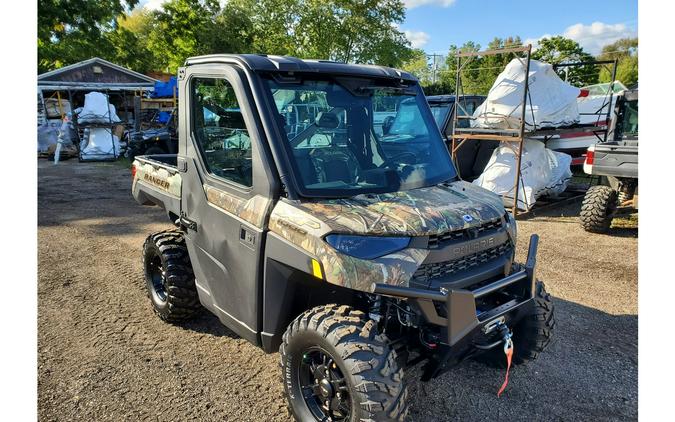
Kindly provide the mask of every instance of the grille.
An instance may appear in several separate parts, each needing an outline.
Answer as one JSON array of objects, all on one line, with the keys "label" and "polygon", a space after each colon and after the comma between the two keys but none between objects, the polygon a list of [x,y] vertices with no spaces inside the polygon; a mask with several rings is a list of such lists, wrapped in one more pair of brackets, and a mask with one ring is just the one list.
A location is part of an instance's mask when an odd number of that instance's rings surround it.
[{"label": "grille", "polygon": [[512,248],[509,241],[495,247],[487,249],[483,251],[468,255],[456,260],[437,263],[424,264],[420,266],[413,276],[418,282],[425,282],[432,279],[448,276],[458,272],[492,260],[511,252]]},{"label": "grille", "polygon": [[502,227],[502,218],[496,218],[496,219],[488,221],[479,226],[466,229],[451,231],[440,234],[429,236],[428,244],[428,248],[432,249],[436,249],[449,242],[453,241],[468,240],[473,239],[485,233]]}]

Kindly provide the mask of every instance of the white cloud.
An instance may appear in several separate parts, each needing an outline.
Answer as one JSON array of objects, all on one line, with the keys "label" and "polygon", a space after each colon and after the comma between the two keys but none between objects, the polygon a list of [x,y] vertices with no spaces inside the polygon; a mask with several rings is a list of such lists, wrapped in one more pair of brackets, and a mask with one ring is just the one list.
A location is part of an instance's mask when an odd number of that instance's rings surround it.
[{"label": "white cloud", "polygon": [[[603,46],[610,44],[620,39],[636,37],[638,33],[634,30],[629,28],[623,23],[615,24],[608,24],[601,22],[596,22],[586,25],[580,23],[567,27],[562,35],[579,43],[584,50],[593,55],[598,55],[601,51]],[[540,39],[553,37],[551,34],[545,34],[537,38],[528,38],[523,41],[524,46],[530,42],[535,50]]]},{"label": "white cloud", "polygon": [[533,50],[536,50],[539,40],[546,38],[551,38],[552,36],[553,35],[547,33],[543,35],[538,38],[528,38],[523,41],[522,44],[526,46],[526,45],[530,44],[533,46]]},{"label": "white cloud", "polygon": [[404,5],[409,9],[422,6],[429,5],[434,5],[444,7],[449,7],[457,1],[455,0],[404,0]]},{"label": "white cloud", "polygon": [[410,41],[412,48],[421,48],[426,45],[430,38],[429,34],[423,31],[419,31],[405,30],[404,33],[408,40]]},{"label": "white cloud", "polygon": [[631,38],[637,36],[636,31],[629,28],[624,24],[607,24],[600,22],[595,22],[590,25],[584,25],[580,23],[568,27],[563,34],[566,37],[577,41],[585,50],[591,54],[596,55],[600,53],[603,46],[610,44],[622,38]]}]

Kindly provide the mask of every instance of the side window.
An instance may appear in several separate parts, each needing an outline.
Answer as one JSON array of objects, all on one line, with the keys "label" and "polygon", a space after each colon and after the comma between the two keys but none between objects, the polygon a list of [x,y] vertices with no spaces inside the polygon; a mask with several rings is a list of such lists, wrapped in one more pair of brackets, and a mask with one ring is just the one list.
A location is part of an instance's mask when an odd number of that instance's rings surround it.
[{"label": "side window", "polygon": [[[476,108],[476,102],[472,100],[468,100],[466,101],[460,100],[461,108],[457,106],[457,111],[459,112],[459,116],[464,116],[469,115],[473,115]],[[470,127],[471,120],[467,119],[458,119],[457,126],[461,128],[466,128]]]},{"label": "side window", "polygon": [[193,129],[196,145],[200,152],[209,174],[248,187],[252,186],[252,150],[249,133],[247,129],[233,88],[230,83],[223,79],[211,78],[197,78],[192,80]]}]

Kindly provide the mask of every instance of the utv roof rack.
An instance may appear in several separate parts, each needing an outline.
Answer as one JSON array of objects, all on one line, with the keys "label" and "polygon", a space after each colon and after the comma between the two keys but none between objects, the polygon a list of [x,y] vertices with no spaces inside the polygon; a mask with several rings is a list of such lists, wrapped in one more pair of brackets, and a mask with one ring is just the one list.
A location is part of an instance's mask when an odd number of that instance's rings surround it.
[{"label": "utv roof rack", "polygon": [[374,65],[354,64],[341,63],[328,60],[302,59],[289,56],[254,54],[215,54],[188,58],[185,62],[185,66],[212,63],[237,63],[244,66],[253,71],[286,72],[321,73],[374,77],[381,77],[414,81],[416,77],[409,73],[404,71],[387,67]]}]

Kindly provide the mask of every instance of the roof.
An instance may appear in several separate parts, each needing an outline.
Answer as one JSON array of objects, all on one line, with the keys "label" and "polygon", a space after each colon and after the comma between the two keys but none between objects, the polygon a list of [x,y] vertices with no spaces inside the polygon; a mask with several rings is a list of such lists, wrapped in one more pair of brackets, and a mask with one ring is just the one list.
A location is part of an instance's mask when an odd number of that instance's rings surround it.
[{"label": "roof", "polygon": [[154,86],[156,79],[150,77],[107,61],[97,57],[96,57],[38,75],[38,85],[43,88],[67,89],[90,88],[105,88],[130,89],[148,87]]},{"label": "roof", "polygon": [[418,80],[411,74],[404,71],[387,67],[374,65],[354,64],[343,63],[326,60],[302,59],[286,56],[247,54],[216,54],[189,58],[185,62],[185,66],[210,63],[237,63],[246,67],[253,71],[286,72],[319,73],[389,78],[409,80]]}]

